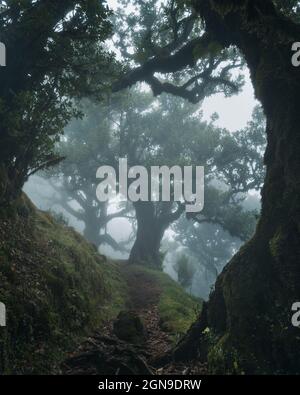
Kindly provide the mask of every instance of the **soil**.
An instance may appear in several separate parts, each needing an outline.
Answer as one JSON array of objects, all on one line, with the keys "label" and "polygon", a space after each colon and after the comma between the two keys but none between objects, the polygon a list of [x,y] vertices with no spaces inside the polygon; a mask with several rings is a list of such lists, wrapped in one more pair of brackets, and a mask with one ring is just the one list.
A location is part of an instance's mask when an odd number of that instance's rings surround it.
[{"label": "soil", "polygon": [[139,317],[143,323],[145,330],[145,340],[139,344],[133,343],[119,339],[114,332],[114,321],[110,321],[102,328],[80,345],[78,349],[68,355],[61,368],[61,373],[69,375],[85,375],[110,374],[114,375],[131,374],[147,374],[151,375],[174,374],[203,374],[207,373],[206,366],[196,361],[190,361],[188,366],[184,364],[176,364],[172,362],[164,366],[159,365],[165,355],[170,355],[174,344],[168,333],[162,330],[160,323],[160,318],[158,308],[159,297],[161,290],[152,277],[147,275],[147,273],[134,272],[126,269],[128,265],[124,265],[123,271],[124,277],[128,284],[130,299],[128,302],[128,314],[133,314]]}]

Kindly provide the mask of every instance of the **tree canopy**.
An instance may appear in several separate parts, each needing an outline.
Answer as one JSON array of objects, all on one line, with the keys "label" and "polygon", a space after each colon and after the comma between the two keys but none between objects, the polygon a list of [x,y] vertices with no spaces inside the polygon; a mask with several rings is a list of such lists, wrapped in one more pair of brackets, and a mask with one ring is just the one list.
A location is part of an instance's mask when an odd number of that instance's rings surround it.
[{"label": "tree canopy", "polygon": [[54,145],[66,125],[71,118],[79,115],[73,105],[74,99],[88,95],[103,96],[107,90],[107,83],[115,69],[113,58],[104,47],[103,43],[111,33],[111,24],[108,19],[110,12],[103,1],[60,1],[56,0],[34,1],[23,1],[11,0],[3,2],[0,16],[1,38],[5,43],[7,52],[7,67],[2,67],[0,74],[0,94],[1,98],[0,115],[1,130],[0,163],[1,182],[0,195],[1,201],[8,203],[18,196],[25,181],[29,175],[49,165],[55,164],[59,159],[53,152]]}]

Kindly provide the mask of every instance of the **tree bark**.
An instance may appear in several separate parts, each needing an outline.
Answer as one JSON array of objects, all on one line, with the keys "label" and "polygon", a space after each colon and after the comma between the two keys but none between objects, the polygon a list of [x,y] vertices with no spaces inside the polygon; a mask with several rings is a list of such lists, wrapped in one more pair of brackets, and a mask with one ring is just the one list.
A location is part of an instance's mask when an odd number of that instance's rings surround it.
[{"label": "tree bark", "polygon": [[[200,320],[192,327],[187,336],[178,346],[174,354],[179,359],[196,357],[208,361],[211,373],[271,373],[300,373],[299,330],[291,325],[291,307],[293,303],[300,300],[300,184],[299,180],[300,162],[300,113],[299,109],[300,97],[300,70],[291,65],[292,43],[300,39],[300,31],[299,27],[278,14],[270,1],[249,1],[203,1],[195,2],[197,10],[205,19],[207,28],[224,46],[235,45],[242,51],[247,61],[256,95],[262,104],[267,118],[267,129],[268,145],[265,157],[267,172],[265,183],[262,193],[262,207],[261,218],[254,237],[237,254],[226,267],[218,279],[215,288]],[[224,7],[231,11],[224,11]]]},{"label": "tree bark", "polygon": [[162,264],[160,252],[160,246],[166,227],[163,221],[155,215],[155,207],[153,202],[138,202],[134,204],[136,213],[137,225],[137,233],[135,242],[130,253],[129,262],[133,264],[139,264],[151,266],[155,266],[160,268]]},{"label": "tree bark", "polygon": [[101,232],[101,227],[99,218],[96,215],[96,210],[91,209],[91,210],[86,209],[85,213],[84,220],[85,225],[83,235],[85,238],[87,240],[98,248],[100,247],[101,241],[100,230]]}]

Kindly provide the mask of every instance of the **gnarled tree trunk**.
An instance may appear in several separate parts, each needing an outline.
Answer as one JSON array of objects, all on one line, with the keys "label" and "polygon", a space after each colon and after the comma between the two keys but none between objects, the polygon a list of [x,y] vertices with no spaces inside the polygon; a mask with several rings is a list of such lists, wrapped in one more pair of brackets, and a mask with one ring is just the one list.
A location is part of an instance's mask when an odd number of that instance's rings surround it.
[{"label": "gnarled tree trunk", "polygon": [[155,207],[153,202],[142,202],[141,201],[134,203],[136,213],[137,225],[137,232],[136,239],[130,253],[129,262],[135,264],[140,264],[150,266],[154,266],[161,267],[160,245],[165,231],[168,225],[165,224],[160,218],[155,215]]},{"label": "gnarled tree trunk", "polygon": [[267,129],[268,145],[265,157],[267,172],[265,183],[262,193],[262,208],[261,217],[254,238],[243,247],[227,266],[218,279],[215,288],[200,320],[191,329],[187,337],[180,343],[175,352],[177,358],[196,357],[208,360],[211,373],[300,373],[299,330],[291,325],[291,307],[293,303],[300,300],[300,111],[300,70],[291,65],[292,43],[300,40],[300,27],[278,15],[269,1],[226,1],[195,1],[196,9],[205,19],[208,31],[220,42],[227,46],[231,44],[238,46],[245,56],[251,75],[257,98],[261,101],[267,118]]}]

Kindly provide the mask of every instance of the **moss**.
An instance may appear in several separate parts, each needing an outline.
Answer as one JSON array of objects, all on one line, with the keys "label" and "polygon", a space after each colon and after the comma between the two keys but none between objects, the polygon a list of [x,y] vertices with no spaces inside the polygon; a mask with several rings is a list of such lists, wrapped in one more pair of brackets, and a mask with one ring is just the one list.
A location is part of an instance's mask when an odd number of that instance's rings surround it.
[{"label": "moss", "polygon": [[169,278],[161,278],[162,292],[159,304],[159,310],[161,318],[162,327],[165,328],[175,336],[180,337],[187,332],[190,327],[196,320],[198,318],[201,305],[199,300],[189,295],[179,286],[174,282],[169,281]]},{"label": "moss", "polygon": [[97,254],[94,247],[87,242],[71,228],[58,223],[48,214],[36,210],[26,197],[22,196],[17,215],[12,218],[1,221],[0,226],[0,301],[6,304],[7,312],[7,326],[0,329],[0,372],[8,374],[35,374],[55,372],[67,351],[73,348],[87,335],[114,317],[124,308],[128,294],[126,283],[120,274],[118,266]]},{"label": "moss", "polygon": [[118,338],[133,344],[138,344],[142,345],[146,338],[146,332],[144,324],[142,320],[139,315],[132,311],[127,312],[123,311],[118,316],[113,325],[113,332]]},{"label": "moss", "polygon": [[208,336],[208,342],[210,346],[207,359],[208,359],[208,365],[210,368],[210,374],[220,374],[241,375],[245,375],[240,359],[239,353],[231,343],[229,335],[227,334],[218,339],[210,333],[206,336]]},{"label": "moss", "polygon": [[160,323],[163,330],[169,333],[172,338],[176,341],[186,333],[190,327],[196,320],[198,318],[201,307],[201,301],[197,298],[190,295],[177,283],[166,274],[159,270],[152,269],[148,267],[138,266],[131,266],[129,270],[133,271],[143,273],[153,280],[153,282],[159,289],[158,311],[160,316]]},{"label": "moss", "polygon": [[[7,326],[0,329],[0,372],[6,374],[46,374],[59,372],[59,365],[69,350],[74,350],[83,339],[108,321],[117,317],[120,312],[128,307],[129,300],[132,295],[121,264],[111,261],[97,253],[96,249],[71,228],[65,224],[59,223],[48,213],[38,211],[24,195],[17,204],[18,208],[14,217],[3,219],[0,224],[0,301],[6,304],[7,312]],[[144,277],[155,290],[162,328],[176,340],[185,333],[196,319],[199,312],[200,304],[199,300],[190,296],[167,275],[159,270],[130,265],[130,272],[137,274],[142,273]]]},{"label": "moss", "polygon": [[281,252],[282,248],[282,239],[283,237],[281,229],[276,232],[276,233],[270,241],[269,244],[271,254],[274,259],[278,258]]}]

